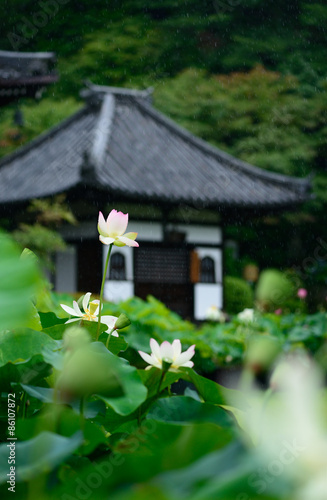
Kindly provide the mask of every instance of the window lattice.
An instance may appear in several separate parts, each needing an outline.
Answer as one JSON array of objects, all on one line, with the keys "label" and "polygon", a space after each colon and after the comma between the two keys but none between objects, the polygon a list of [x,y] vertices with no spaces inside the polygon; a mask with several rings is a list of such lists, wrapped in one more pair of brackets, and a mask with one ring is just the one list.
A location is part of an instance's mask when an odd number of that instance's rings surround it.
[{"label": "window lattice", "polygon": [[215,264],[214,260],[210,257],[204,257],[201,261],[200,281],[204,283],[215,283]]},{"label": "window lattice", "polygon": [[189,253],[187,249],[161,248],[139,248],[135,255],[135,280],[141,283],[159,283],[182,284],[189,283]]},{"label": "window lattice", "polygon": [[119,252],[115,252],[112,256],[111,258],[110,265],[110,271],[109,276],[110,276],[109,280],[126,280],[126,273],[125,256]]}]

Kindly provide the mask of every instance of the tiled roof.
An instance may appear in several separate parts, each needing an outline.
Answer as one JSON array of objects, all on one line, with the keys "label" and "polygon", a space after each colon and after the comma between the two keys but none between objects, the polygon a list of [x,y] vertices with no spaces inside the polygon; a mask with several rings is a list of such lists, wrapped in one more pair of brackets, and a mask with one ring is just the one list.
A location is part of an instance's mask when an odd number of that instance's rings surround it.
[{"label": "tiled roof", "polygon": [[150,102],[150,92],[92,86],[83,94],[87,99],[87,105],[69,119],[0,162],[0,202],[22,201],[35,197],[48,196],[87,183],[109,193],[121,194],[126,199],[182,203],[212,207],[290,207],[309,199],[310,184],[307,179],[298,179],[269,172],[249,165],[212,146],[191,134],[154,109]]}]

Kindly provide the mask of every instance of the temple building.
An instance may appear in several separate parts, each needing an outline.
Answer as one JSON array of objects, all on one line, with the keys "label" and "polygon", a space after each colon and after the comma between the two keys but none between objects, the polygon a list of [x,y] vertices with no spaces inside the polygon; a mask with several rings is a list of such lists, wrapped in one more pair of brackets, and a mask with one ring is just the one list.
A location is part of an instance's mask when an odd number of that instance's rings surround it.
[{"label": "temple building", "polygon": [[46,52],[32,53],[5,51],[0,50],[0,107],[6,105],[23,97],[28,97],[37,98],[41,96],[43,88],[57,81],[58,75],[55,70],[56,59],[55,54]]},{"label": "temple building", "polygon": [[66,193],[68,203],[79,221],[78,227],[66,226],[62,233],[69,246],[68,250],[55,256],[56,270],[54,285],[58,291],[99,292],[102,271],[108,248],[99,242],[97,228],[98,210],[106,217],[112,208],[129,213],[130,220],[127,231],[138,231],[139,248],[113,247],[111,263],[105,290],[105,298],[117,301],[135,295],[144,298],[151,293],[181,315],[193,319],[203,319],[209,305],[223,306],[223,260],[224,228],[227,224],[252,217],[295,208],[310,196],[310,183],[308,179],[298,179],[262,170],[233,157],[189,133],[154,108],[151,103],[151,92],[90,85],[82,93],[86,103],[83,108],[58,125],[0,161],[0,192],[1,218],[25,209],[30,199]]}]

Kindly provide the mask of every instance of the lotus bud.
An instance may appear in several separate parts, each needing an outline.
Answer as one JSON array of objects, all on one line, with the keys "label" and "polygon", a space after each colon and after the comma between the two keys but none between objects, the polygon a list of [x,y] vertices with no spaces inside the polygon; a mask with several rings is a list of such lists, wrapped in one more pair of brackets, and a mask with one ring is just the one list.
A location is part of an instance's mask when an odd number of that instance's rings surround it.
[{"label": "lotus bud", "polygon": [[130,319],[128,318],[126,314],[122,313],[118,318],[115,323],[114,329],[118,330],[122,329],[130,325],[131,323]]}]

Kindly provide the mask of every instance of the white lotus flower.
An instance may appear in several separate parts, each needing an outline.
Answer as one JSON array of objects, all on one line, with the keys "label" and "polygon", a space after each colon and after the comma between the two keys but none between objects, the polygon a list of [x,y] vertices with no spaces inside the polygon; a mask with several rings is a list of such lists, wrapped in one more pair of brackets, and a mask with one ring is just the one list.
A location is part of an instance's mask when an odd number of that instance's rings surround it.
[{"label": "white lotus flower", "polygon": [[163,363],[170,364],[169,371],[177,372],[179,367],[193,367],[194,363],[190,359],[194,356],[195,345],[193,345],[186,351],[182,353],[182,347],[179,339],[175,339],[171,344],[167,341],[165,341],[159,346],[158,342],[154,339],[150,339],[151,355],[148,354],[142,351],[138,351],[141,357],[150,365],[145,369],[149,369],[153,366],[162,369]]},{"label": "white lotus flower", "polygon": [[[59,305],[70,315],[76,317],[66,321],[66,324],[77,321],[84,320],[98,322],[99,304],[99,300],[90,301],[91,293],[89,292],[84,295],[83,302],[83,308],[84,312],[81,311],[76,301],[73,301],[73,308],[69,307],[64,304]],[[118,318],[114,316],[106,315],[101,316],[101,322],[109,326],[105,333],[109,333],[113,329]],[[114,330],[111,335],[118,337],[118,333]]]},{"label": "white lotus flower", "polygon": [[219,322],[223,323],[225,322],[225,318],[224,314],[217,306],[213,305],[211,305],[206,311],[206,319],[209,321],[215,322]]},{"label": "white lotus flower", "polygon": [[248,308],[246,308],[236,316],[241,321],[247,323],[253,322],[255,320],[254,311],[255,310]]}]

